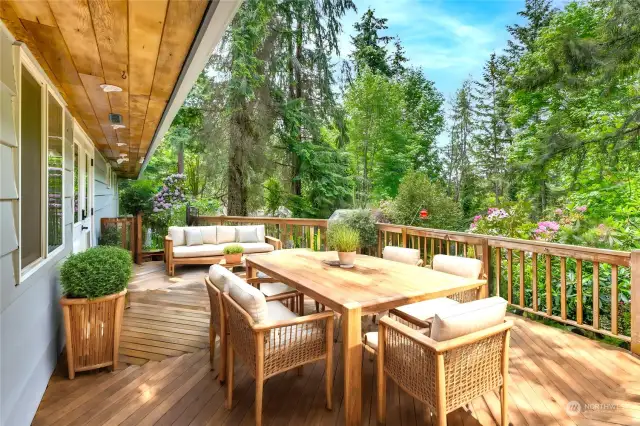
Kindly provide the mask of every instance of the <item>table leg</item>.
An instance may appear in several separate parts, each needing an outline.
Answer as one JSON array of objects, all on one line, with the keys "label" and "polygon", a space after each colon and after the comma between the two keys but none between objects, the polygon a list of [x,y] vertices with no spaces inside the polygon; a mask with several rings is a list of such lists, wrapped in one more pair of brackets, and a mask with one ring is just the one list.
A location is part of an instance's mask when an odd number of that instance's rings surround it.
[{"label": "table leg", "polygon": [[254,278],[256,277],[256,273],[255,269],[251,266],[246,265],[246,271],[245,276],[246,274],[246,279],[253,278]]},{"label": "table leg", "polygon": [[356,304],[351,306],[346,306],[343,312],[342,325],[343,329],[344,373],[344,390],[345,426],[360,426],[362,415],[362,391],[361,387],[362,383],[361,371],[362,359],[361,312],[360,306]]}]

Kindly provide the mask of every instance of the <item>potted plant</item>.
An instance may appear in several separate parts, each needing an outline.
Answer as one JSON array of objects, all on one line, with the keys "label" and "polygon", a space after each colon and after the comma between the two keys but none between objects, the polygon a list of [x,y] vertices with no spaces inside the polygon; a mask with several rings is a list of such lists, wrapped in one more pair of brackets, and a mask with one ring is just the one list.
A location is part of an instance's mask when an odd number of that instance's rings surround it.
[{"label": "potted plant", "polygon": [[226,264],[236,264],[241,262],[244,249],[242,246],[235,244],[224,247],[223,252],[225,259]]},{"label": "potted plant", "polygon": [[60,301],[63,310],[69,378],[74,379],[76,371],[84,371],[108,366],[117,369],[120,336],[127,286],[132,273],[132,260],[130,252],[119,247],[107,246],[98,246],[77,254],[71,254],[61,267],[61,282],[64,295]]},{"label": "potted plant", "polygon": [[354,265],[356,255],[356,251],[359,246],[360,236],[358,230],[343,224],[335,224],[328,229],[327,237],[330,248],[338,251],[338,256],[341,268],[352,268]]}]

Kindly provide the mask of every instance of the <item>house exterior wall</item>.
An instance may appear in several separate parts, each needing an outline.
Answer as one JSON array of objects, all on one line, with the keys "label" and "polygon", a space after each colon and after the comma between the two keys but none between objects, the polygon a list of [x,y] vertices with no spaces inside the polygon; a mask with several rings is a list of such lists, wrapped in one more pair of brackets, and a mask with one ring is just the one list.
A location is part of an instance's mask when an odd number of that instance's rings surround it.
[{"label": "house exterior wall", "polygon": [[[19,167],[18,106],[16,72],[18,64],[12,35],[0,23],[0,424],[13,426],[30,425],[64,345],[64,330],[59,300],[61,293],[59,282],[59,267],[71,251],[73,246],[72,223],[73,217],[72,203],[73,191],[73,119],[65,109],[64,162],[64,248],[54,256],[49,257],[32,273],[21,279],[18,260],[20,256],[19,239]],[[104,173],[99,173],[96,166],[95,178],[96,198],[95,203],[102,215],[110,215],[117,207],[115,185],[108,189],[101,187]],[[104,161],[98,153],[95,158],[104,165]]]},{"label": "house exterior wall", "polygon": [[112,177],[110,182],[108,174],[112,174],[110,169],[98,150],[95,150],[94,161],[94,218],[95,242],[99,241],[100,233],[100,222],[101,218],[109,217],[113,218],[118,216],[118,203],[117,182]]}]

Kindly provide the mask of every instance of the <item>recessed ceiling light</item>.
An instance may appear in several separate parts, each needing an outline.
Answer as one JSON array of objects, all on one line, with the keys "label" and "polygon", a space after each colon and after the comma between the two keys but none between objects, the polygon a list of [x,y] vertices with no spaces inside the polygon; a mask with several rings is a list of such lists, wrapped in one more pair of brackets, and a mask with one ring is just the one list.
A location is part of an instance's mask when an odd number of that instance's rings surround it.
[{"label": "recessed ceiling light", "polygon": [[117,145],[118,146],[126,146],[127,144],[122,142],[118,142]]},{"label": "recessed ceiling light", "polygon": [[122,158],[120,158],[116,160],[117,164],[120,164],[124,162],[124,159]]},{"label": "recessed ceiling light", "polygon": [[126,153],[122,153],[118,155],[122,158],[123,158],[129,155]]},{"label": "recessed ceiling light", "polygon": [[144,157],[143,157],[141,158],[140,158],[139,162],[141,165],[144,161]]},{"label": "recessed ceiling light", "polygon": [[119,87],[114,85],[106,84],[101,84],[100,86],[104,92],[121,92],[122,90],[123,89]]},{"label": "recessed ceiling light", "polygon": [[122,124],[112,124],[112,128],[115,130],[125,128],[126,126]]}]

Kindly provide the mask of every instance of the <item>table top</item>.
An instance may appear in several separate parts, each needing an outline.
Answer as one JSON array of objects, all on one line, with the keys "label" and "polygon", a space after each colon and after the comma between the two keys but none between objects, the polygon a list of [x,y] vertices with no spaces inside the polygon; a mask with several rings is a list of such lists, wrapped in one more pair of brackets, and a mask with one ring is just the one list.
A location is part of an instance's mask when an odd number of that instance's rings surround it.
[{"label": "table top", "polygon": [[297,289],[317,301],[326,305],[334,310],[343,311],[357,306],[361,308],[363,314],[379,312],[423,300],[446,296],[486,284],[486,280],[465,278],[425,268],[363,255],[357,255],[354,268],[349,269],[326,265],[323,260],[337,260],[337,252],[315,252],[305,249],[279,250],[268,254],[249,255],[245,258],[247,266],[261,271]]}]

